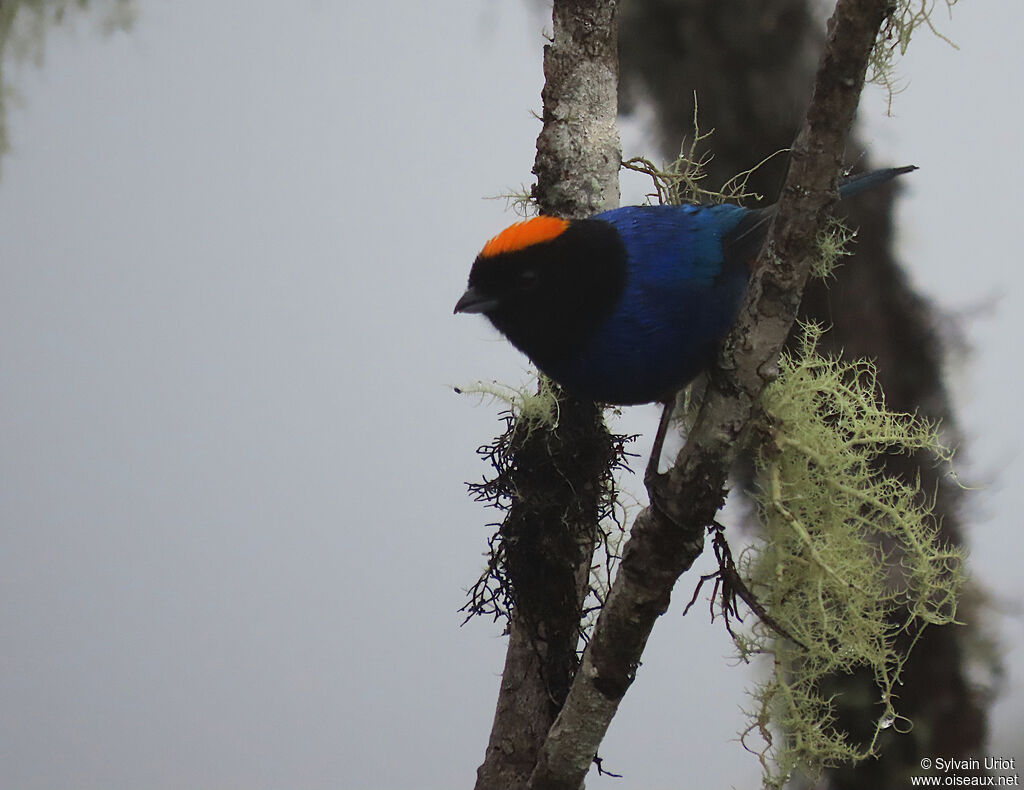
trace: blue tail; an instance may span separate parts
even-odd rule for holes
[[[915,165],[894,168],[880,169],[855,175],[841,180],[838,186],[838,191],[840,198],[846,198],[879,185],[899,176],[917,170]]]
[[[723,238],[723,248],[726,260],[749,266],[759,251],[772,218],[776,212],[777,204],[766,207],[752,210]],[[843,179],[838,186],[838,194],[842,200],[887,182],[901,175],[919,169],[915,166],[904,166],[895,168],[878,169]]]

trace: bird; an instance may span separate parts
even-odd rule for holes
[[[624,206],[577,220],[541,215],[517,222],[488,240],[472,264],[466,289],[455,305],[454,313],[481,314],[541,371],[575,397],[612,405],[631,405],[666,401],[713,363],[719,344],[733,324],[743,300],[751,269],[777,207],[752,208],[726,204],[686,204],[676,205]],[[843,179],[837,189],[843,199],[918,168],[908,166],[871,171]]]

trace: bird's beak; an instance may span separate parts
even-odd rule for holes
[[[485,295],[471,285],[458,301],[454,309],[454,313],[485,313],[493,309],[498,306],[498,299]]]

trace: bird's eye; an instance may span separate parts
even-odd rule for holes
[[[524,269],[518,273],[518,282],[521,288],[532,288],[537,283],[539,276],[536,270],[532,269]]]

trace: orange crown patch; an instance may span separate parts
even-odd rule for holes
[[[548,216],[538,216],[511,225],[488,241],[484,246],[480,254],[481,257],[491,257],[506,253],[519,251],[533,245],[549,241],[561,235],[569,226],[569,220]]]

